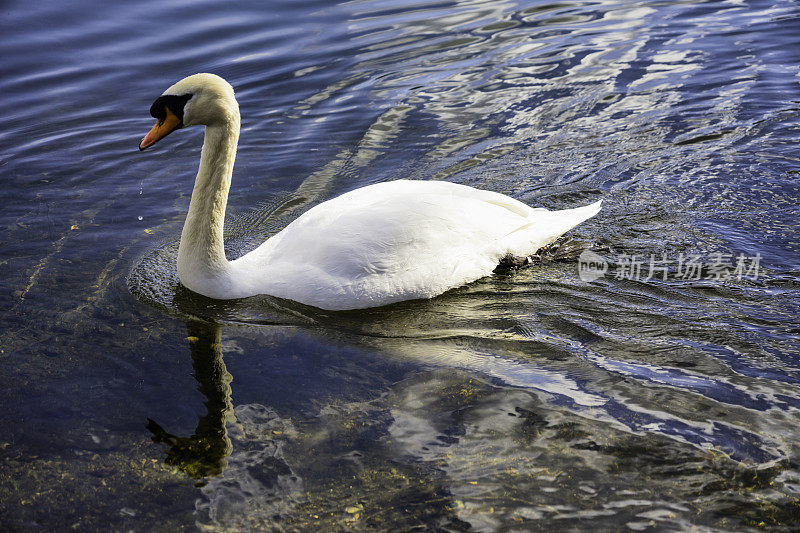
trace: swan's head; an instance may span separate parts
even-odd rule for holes
[[[150,113],[157,121],[151,130],[140,142],[139,149],[144,150],[177,129],[189,126],[223,124],[239,118],[239,113],[232,86],[222,78],[216,75],[207,73],[199,73],[184,78],[167,89],[151,106]]]

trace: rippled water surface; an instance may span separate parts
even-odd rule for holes
[[[790,0],[743,2],[506,1],[198,2],[167,0],[108,5],[88,2],[5,2],[0,19],[0,166],[3,240],[0,244],[0,522],[2,529],[161,530],[448,530],[452,531],[785,530],[800,529],[800,159],[800,7]],[[149,152],[139,153],[135,145],[150,127],[149,104],[177,79],[200,70],[221,74],[235,86],[244,120],[226,226],[229,257],[244,253],[314,204],[362,185],[400,178],[452,181],[504,193],[533,205],[559,209],[604,198],[604,210],[530,268],[505,270],[434,299],[357,312],[327,312],[267,297],[215,303],[180,288],[173,264],[199,155],[202,131],[178,131]],[[611,263],[596,281],[581,281],[577,253],[587,247]],[[714,257],[734,265],[742,257],[750,275],[715,276]],[[707,266],[692,276],[677,263],[692,256]],[[664,268],[646,280],[652,257]]]

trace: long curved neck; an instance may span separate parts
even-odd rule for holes
[[[204,143],[202,149],[201,160],[179,246],[178,261],[178,272],[182,283],[190,289],[212,297],[222,297],[230,288],[230,266],[225,256],[223,236],[224,221],[240,128],[239,109],[231,110],[227,120],[206,126]]]

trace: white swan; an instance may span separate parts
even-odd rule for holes
[[[232,86],[214,74],[200,73],[185,78],[166,90],[152,105],[150,113],[158,122],[139,144],[142,151],[176,129],[196,125],[206,125],[200,164],[180,242],[177,264],[180,281],[185,287],[211,298],[229,299],[266,294],[329,310],[341,310],[374,307],[410,299],[429,298],[491,274],[504,255],[526,257],[599,211],[601,201],[580,208],[558,211],[532,208],[505,195],[446,182],[400,180],[363,187],[313,207],[257,248],[232,262],[225,258],[223,243],[223,224],[240,128],[240,114]]]

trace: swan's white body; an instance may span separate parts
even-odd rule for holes
[[[239,131],[239,111],[231,86],[219,77],[200,73],[180,81],[163,95],[192,95],[184,109],[184,123],[207,125],[201,160],[179,249],[178,270],[181,283],[191,290],[219,300],[266,294],[329,310],[341,310],[374,307],[410,299],[429,298],[491,274],[501,258],[509,254],[524,258],[598,212],[601,202],[574,209],[555,211],[530,207],[507,196],[453,183],[399,180],[360,188],[315,206],[251,252],[231,262],[225,258],[223,246],[224,217]]]

